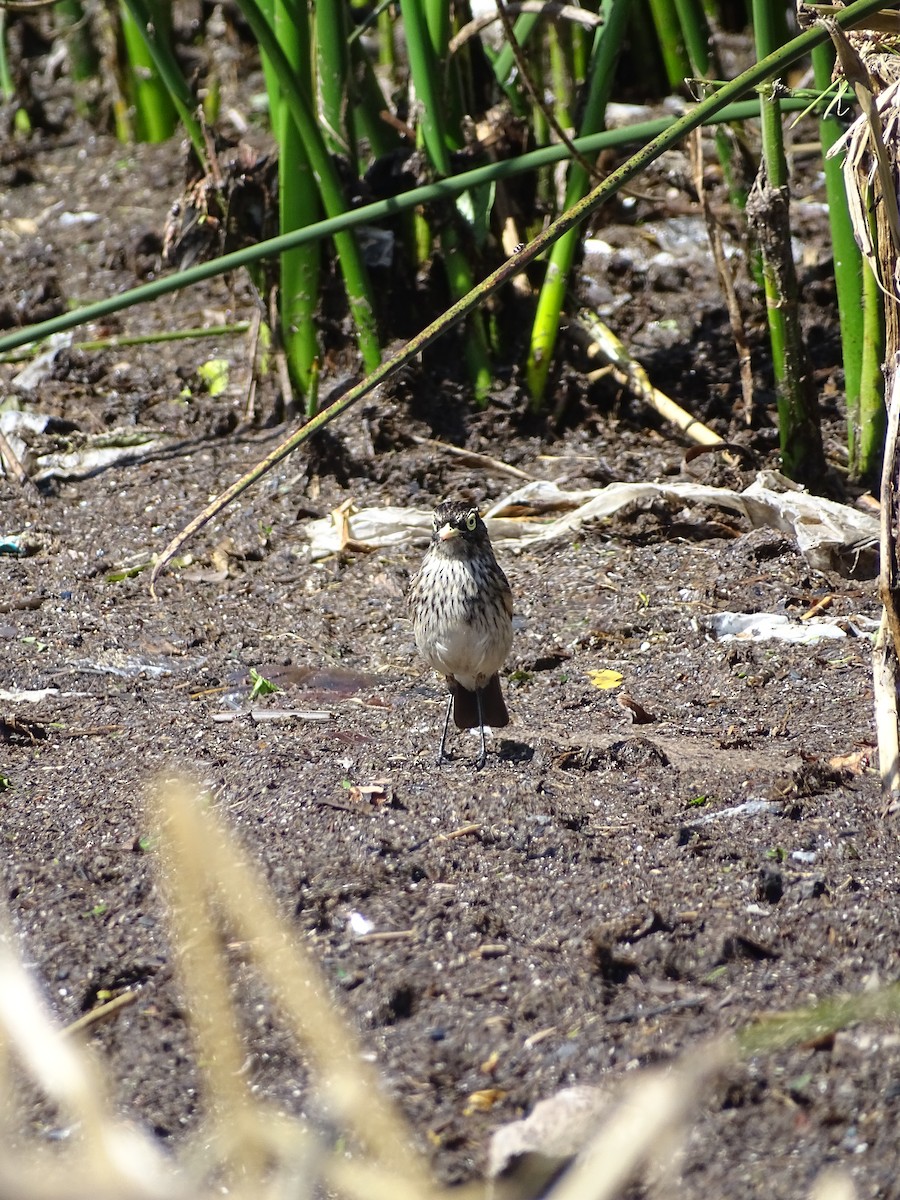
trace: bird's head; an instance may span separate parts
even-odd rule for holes
[[[484,543],[488,541],[487,530],[476,508],[466,503],[458,501],[445,501],[435,509],[433,521],[432,544],[449,551],[456,550],[460,545]]]

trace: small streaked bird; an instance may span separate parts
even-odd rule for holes
[[[496,728],[508,725],[509,718],[497,673],[509,654],[512,640],[512,597],[507,578],[495,558],[484,523],[475,507],[458,501],[444,501],[434,511],[432,539],[420,569],[411,586],[409,596],[417,648],[427,664],[445,676],[450,691],[437,763],[444,760],[451,710],[458,729],[480,728],[481,746],[476,764],[480,769],[486,761],[485,724]]]

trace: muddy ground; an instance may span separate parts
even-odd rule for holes
[[[719,510],[643,504],[542,549],[499,550],[516,598],[516,635],[504,682],[513,723],[492,738],[486,768],[474,770],[475,738],[456,738],[450,763],[435,765],[444,690],[416,658],[403,595],[424,547],[414,536],[392,549],[311,560],[306,527],[344,502],[427,511],[440,498],[466,493],[488,504],[520,484],[508,472],[414,440],[435,437],[572,488],[678,475],[686,444],[607,381],[587,388],[572,353],[556,394],[571,401],[559,419],[529,417],[509,385],[486,414],[473,414],[435,356],[282,465],[188,546],[194,560],[164,576],[152,600],[143,566],[207,501],[279,442],[272,383],[262,382],[256,422],[243,422],[249,365],[245,337],[65,353],[26,391],[11,382],[20,366],[2,366],[3,394],[53,421],[28,439],[33,454],[76,450],[109,429],[153,430],[173,440],[160,454],[74,479],[46,478],[37,494],[3,477],[0,533],[20,537],[24,554],[0,557],[1,879],[17,947],[63,1024],[125,988],[139,999],[88,1033],[120,1108],[167,1145],[181,1147],[203,1117],[197,1068],[179,997],[143,797],[158,773],[187,772],[208,791],[324,972],[442,1181],[472,1180],[483,1170],[489,1133],[566,1084],[612,1082],[770,1014],[873,988],[895,979],[900,938],[896,820],[883,820],[874,759],[870,643],[864,636],[809,645],[715,642],[704,620],[722,610],[800,615],[828,597],[827,616],[854,625],[879,615],[871,569],[856,578],[813,569],[790,539]],[[805,1196],[823,1166],[845,1167],[862,1196],[898,1196],[896,1134],[900,1103],[900,1043],[894,1023],[869,1022],[734,1066],[694,1115],[677,1187],[683,1197]],[[173,146],[132,151],[90,137],[24,153],[4,166],[2,299],[7,325],[132,286],[152,265],[166,210],[181,181]],[[613,214],[602,237],[625,249],[597,286],[631,298],[614,321],[664,387],[724,435],[740,437],[770,464],[773,440],[763,345],[757,337],[760,407],[750,431],[742,427],[735,357],[716,284],[694,262],[635,265],[648,237]],[[840,492],[841,378],[824,214],[814,189],[799,216],[807,316]],[[270,1010],[247,1003],[248,1071],[259,1090],[290,1112],[303,1111],[307,1073]],[[253,299],[238,279],[122,314],[92,336],[249,318]],[[283,686],[257,706],[325,711],[327,720],[254,721],[246,715],[251,668]],[[198,366],[220,356],[232,364],[227,392],[213,399],[198,384]],[[60,1115],[34,1102],[21,1119],[41,1140],[60,1136]],[[696,469],[738,487],[753,474],[701,463]],[[617,698],[625,690],[655,720],[638,726]],[[590,671],[620,671],[621,689],[599,690]],[[489,1111],[470,1111],[470,1094],[497,1088]],[[100,219],[72,224],[63,214],[87,212]]]

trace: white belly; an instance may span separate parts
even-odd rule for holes
[[[442,586],[433,593],[441,598],[439,602],[417,612],[414,627],[417,646],[423,658],[433,669],[453,678],[469,691],[481,688],[504,663],[510,651],[512,640],[511,620],[505,606],[474,604],[479,586],[465,562],[450,560],[440,564]],[[436,568],[426,562],[419,584],[426,593],[432,591],[430,577]]]

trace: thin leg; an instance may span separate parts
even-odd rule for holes
[[[448,731],[451,713],[454,700],[454,695],[452,690],[448,696],[448,700],[439,752],[436,764],[441,765],[445,757],[445,747]]]
[[[481,744],[479,757],[476,761],[476,768],[480,769],[485,765],[486,759],[486,746],[482,699],[482,689],[478,688],[476,691],[476,698],[478,714]]]

